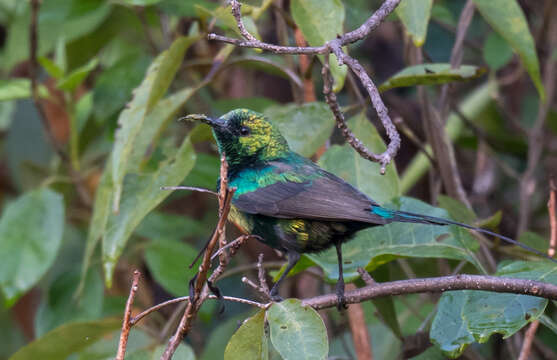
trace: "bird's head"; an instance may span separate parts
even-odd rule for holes
[[[289,152],[289,147],[286,140],[281,134],[276,126],[273,124],[260,113],[246,109],[237,109],[229,112],[217,119],[206,118],[201,120],[211,126],[220,152],[226,154],[227,161],[230,165],[253,164],[263,161],[267,161],[283,157]]]

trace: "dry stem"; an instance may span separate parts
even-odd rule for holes
[[[130,331],[133,325],[131,319],[132,308],[136,293],[138,289],[138,284],[141,273],[136,269],[133,274],[133,279],[125,309],[124,318],[123,320],[118,349],[117,351],[116,360],[124,360],[125,353]]]

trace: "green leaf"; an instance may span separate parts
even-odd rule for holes
[[[301,305],[301,301],[297,299],[288,299],[278,303],[273,303],[266,314],[270,329],[270,335],[272,343],[275,348],[285,360],[295,359],[299,360],[306,359],[322,359],[326,358],[329,348],[327,333],[323,321],[317,312],[312,307],[305,307]]]
[[[293,0],[290,5],[292,16],[296,24],[300,29],[306,40],[310,46],[323,46],[327,41],[335,39],[339,35],[344,34],[343,25],[345,17],[345,9],[343,3],[339,0]],[[329,58],[331,70],[335,83],[333,89],[336,93],[343,88],[347,70],[347,66],[339,66],[336,57],[331,54]],[[319,58],[323,61],[323,56],[319,54]]]
[[[49,286],[47,294],[43,298],[36,315],[35,320],[35,333],[38,338],[47,332],[65,323],[98,319],[102,315],[103,304],[104,288],[101,277],[96,270],[90,269],[86,277],[84,291],[79,298],[73,296],[79,283],[80,277],[79,272],[67,272],[63,273]]]
[[[439,206],[445,209],[449,213],[450,217],[456,221],[468,224],[474,224],[477,218],[476,214],[470,209],[466,207],[463,203],[448,196],[443,195],[439,195],[438,198]]]
[[[6,101],[18,99],[23,99],[31,97],[31,80],[24,78],[14,78],[7,80],[0,80],[0,101]],[[40,85],[38,88],[39,96],[44,97],[48,96],[48,91],[44,86]]]
[[[360,231],[352,240],[343,244],[343,260],[344,280],[350,282],[359,278],[357,267],[363,267],[370,271],[385,263],[402,256],[408,257],[447,258],[468,261],[477,267],[481,269],[481,265],[473,253],[478,247],[477,241],[467,230],[454,226],[440,226],[424,224],[402,223],[392,223],[387,225],[375,227]],[[338,278],[338,268],[336,251],[332,248],[318,254],[306,254],[310,259],[323,268],[327,281],[336,282]],[[402,197],[396,201],[400,210],[448,219],[447,213],[442,209],[434,207],[415,199]]]
[[[53,330],[22,348],[18,352],[11,356],[9,360],[29,360],[33,359],[54,360],[65,359],[70,355],[83,349],[89,346],[106,335],[121,327],[121,319],[117,318],[104,319],[104,320],[66,324],[59,327]]]
[[[395,11],[397,15],[401,20],[407,33],[412,37],[413,42],[416,47],[421,47],[425,42],[429,20],[431,13],[433,0],[402,0],[396,8]]]
[[[156,142],[164,130],[171,122],[175,120],[175,115],[199,88],[195,88],[187,87],[159,101],[153,109],[147,116],[140,133],[136,136],[128,162],[128,171],[137,172],[141,171],[143,166],[147,161],[150,154],[152,154],[152,149],[156,148]]]
[[[136,234],[153,240],[164,239],[175,240],[179,240],[185,237],[199,236],[206,235],[207,231],[201,223],[188,217],[185,215],[178,215],[153,211],[145,217],[135,231]],[[202,161],[200,156],[196,164]]]
[[[421,64],[407,67],[394,75],[378,87],[379,91],[383,92],[396,87],[405,87],[419,85],[434,85],[460,81],[467,81],[483,75],[485,69],[470,65],[462,65],[456,69],[452,69],[450,64],[446,63],[430,63],[428,64]]]
[[[157,171],[143,175],[130,174],[126,177],[120,210],[118,214],[111,213],[106,224],[106,231],[103,237],[103,263],[105,271],[105,282],[110,285],[114,267],[130,235],[145,216],[168,196],[171,192],[160,190],[161,186],[176,186],[184,179],[194,166],[196,158],[189,136],[184,141],[174,156],[169,158],[161,163]]]
[[[195,354],[190,346],[182,342],[178,347],[172,357],[173,360],[195,360]],[[165,345],[161,345],[156,348],[151,357],[152,360],[157,360],[161,358],[163,354],[166,347]]]
[[[182,37],[174,41],[169,50],[163,52],[155,59],[147,71],[147,73],[141,85],[135,89],[133,98],[128,107],[122,111],[119,117],[118,122],[119,127],[115,135],[115,141],[112,154],[112,179],[114,188],[113,207],[113,212],[118,212],[122,190],[122,184],[124,177],[128,170],[129,160],[135,140],[142,130],[145,118],[156,103],[164,93],[170,84],[182,60],[184,53],[193,40],[187,37]]]
[[[56,79],[57,79],[61,78],[64,74],[64,70],[60,67],[53,61],[46,57],[40,57],[39,56],[38,61],[40,64],[46,71],[50,76]]]
[[[483,48],[483,57],[486,62],[492,71],[496,71],[504,66],[512,59],[513,53],[512,49],[506,41],[497,33],[493,32],[494,33],[490,33],[485,42]]]
[[[64,214],[64,205],[62,196],[53,191],[46,188],[41,188],[27,193],[21,196],[4,208],[0,221],[0,281],[0,289],[5,297],[7,306],[13,305],[18,298],[36,284],[54,262],[62,240],[65,219]]]
[[[492,334],[499,333],[506,339],[518,331],[528,323],[533,321],[543,314],[548,301],[542,298],[524,295],[465,290],[461,291],[445,292],[441,298],[436,316],[433,321],[430,336],[431,341],[439,347],[449,357],[458,357],[466,347],[475,341],[482,343],[486,342]],[[530,262],[522,261],[515,261],[502,266],[497,271],[496,276],[536,280],[557,284],[557,267],[552,263],[545,261]]]
[[[497,33],[506,40],[511,47],[517,52],[526,69],[538,91],[540,98],[545,102],[545,93],[541,78],[538,59],[534,40],[529,30],[528,24],[521,8],[516,0],[474,0],[475,5],[482,16]]]
[[[113,6],[110,2],[102,1],[62,0],[49,0],[42,4],[39,12],[38,27],[39,36],[38,41],[38,56],[44,56],[53,50],[60,38],[64,38],[66,43],[84,36],[97,28],[110,15]],[[29,46],[21,46],[29,43],[30,15],[29,2],[23,2],[19,7],[21,11],[17,11],[17,17],[10,19],[11,23],[3,52],[2,65],[5,69],[10,69],[18,63],[29,58]]]
[[[195,258],[198,252],[195,248],[188,244],[171,240],[161,240],[157,239],[157,241],[153,241],[146,247],[144,256],[148,267],[154,278],[159,283],[168,291],[176,296],[183,296],[188,294],[188,282],[193,278],[197,271],[195,267],[190,269],[188,266]]]
[[[267,335],[265,333],[265,310],[259,310],[255,315],[245,320],[238,330],[234,334],[231,338],[226,347],[224,357],[225,360],[251,360],[268,359]]]
[[[320,159],[319,164],[325,169],[339,176],[372,198],[380,203],[387,202],[400,195],[398,174],[393,162],[387,166],[385,175],[380,175],[380,165],[362,158],[350,145],[346,144],[342,146],[335,145],[328,149]],[[348,122],[348,126],[370,151],[377,153],[383,152],[386,148],[385,144],[376,129],[366,117],[364,113],[360,113],[352,118]]]
[[[140,84],[144,74],[149,65],[151,58],[145,55],[131,55],[121,59],[111,66],[103,70],[96,79],[93,92],[94,102],[94,113],[98,121],[102,122],[114,114],[124,106],[128,100],[133,89]]]
[[[231,6],[221,6],[212,11],[205,9],[207,11],[213,16],[217,19],[217,25],[226,29],[234,31],[237,35],[242,36],[239,30],[235,19],[231,12]],[[255,37],[261,41],[261,37],[259,34],[253,18],[249,16],[242,16],[242,20],[247,31]]]
[[[57,83],[57,87],[62,90],[71,91],[75,90],[86,78],[90,72],[94,70],[98,64],[98,58],[92,58],[88,63],[77,69],[72,72],[66,76],[60,79]]]
[[[170,85],[183,60],[184,55],[189,46],[199,39],[198,35],[193,37],[187,36],[189,37],[181,37],[174,41],[168,50],[165,50],[163,58],[159,65],[147,102],[147,114],[151,111],[159,99],[163,96]]]
[[[114,359],[116,351],[118,347],[120,334],[120,329],[106,334],[100,339],[74,354],[70,359],[75,360],[103,360]],[[125,357],[126,360],[150,360],[150,356],[153,350],[152,348],[153,338],[138,327],[131,330],[129,335]],[[121,319],[122,314],[122,310],[125,306],[125,298],[118,311],[118,315]]]
[[[314,102],[300,105],[294,104],[270,106],[266,109],[264,113],[273,123],[277,125],[282,134],[284,135],[293,151],[297,152],[306,157],[313,155],[327,140],[330,136],[333,130],[335,121],[333,115],[326,104],[321,102]]]

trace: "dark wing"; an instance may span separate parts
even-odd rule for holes
[[[385,224],[389,222],[370,211],[370,206],[379,205],[352,186],[333,174],[329,173],[312,163],[305,164],[294,168],[290,165],[278,162],[270,164],[276,172],[287,171],[294,171],[303,178],[308,178],[306,182],[279,181],[251,192],[245,193],[233,200],[233,204],[243,212],[281,218],[297,218],[334,221],[358,221],[375,224]]]

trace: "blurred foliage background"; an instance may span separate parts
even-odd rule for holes
[[[205,0],[43,0],[38,15],[38,100],[32,101],[30,47],[31,9],[29,1],[0,0],[0,299],[0,358],[29,359],[113,359],[133,268],[143,272],[134,312],[174,297],[187,295],[187,284],[195,272],[187,267],[210,235],[217,220],[217,202],[211,195],[196,192],[159,190],[161,186],[184,185],[215,189],[220,164],[208,126],[175,121],[189,112],[218,116],[239,106],[260,111],[277,123],[294,149],[347,180],[381,203],[491,228],[546,253],[550,234],[547,207],[549,175],[557,169],[557,109],[553,94],[557,56],[549,26],[557,7],[552,1],[474,0],[477,8],[463,43],[463,66],[452,70],[449,64],[464,0],[407,1],[365,40],[349,47],[350,55],[359,60],[382,91],[384,100],[403,137],[402,148],[385,176],[379,175],[379,166],[362,159],[343,139],[323,98],[320,58],[276,55],[205,40],[209,31],[239,37],[230,8],[221,2]],[[543,320],[530,358],[556,359],[557,341],[554,303],[517,295],[456,292],[439,295],[414,295],[362,303],[375,359],[459,357],[474,359],[515,358],[520,350],[524,325],[536,318]],[[463,230],[403,224],[365,231],[344,246],[346,279],[362,287],[355,268],[364,266],[377,281],[445,275],[455,272],[504,274],[553,282],[553,267],[516,248],[489,241],[482,252],[476,239]],[[316,45],[361,25],[382,2],[377,0],[250,0],[242,3],[247,29],[269,43]],[[214,302],[208,301],[176,358],[220,359],[238,323],[254,313],[252,308],[227,302],[225,314],[219,316]],[[446,195],[424,126],[424,110],[417,84],[437,106],[444,83],[449,83],[445,124],[470,207]],[[384,149],[383,130],[358,79],[335,64],[333,70],[340,103],[350,118],[349,126],[372,151]],[[282,292],[290,297],[305,298],[332,291],[337,274],[334,251],[305,257]],[[127,358],[157,359],[176,325],[180,305],[156,312],[133,328]],[[265,253],[265,265],[273,277],[284,262],[279,253],[252,241],[235,257],[219,284],[223,294],[249,298],[258,296],[241,284],[241,276],[256,277],[254,264],[259,253]],[[356,359],[349,320],[335,311],[320,311],[328,332],[330,358]],[[228,236],[232,240],[238,233],[229,225]],[[279,358],[280,349],[271,351],[271,358]]]

